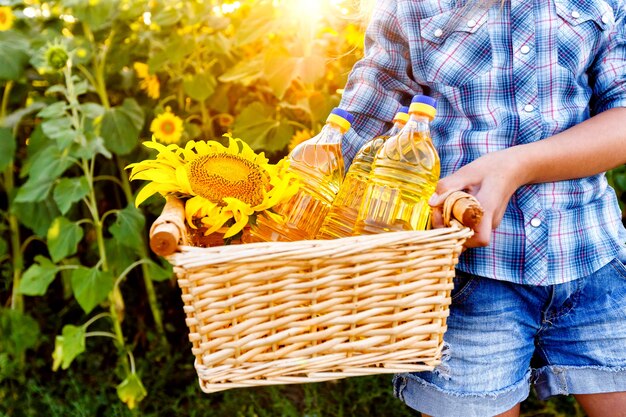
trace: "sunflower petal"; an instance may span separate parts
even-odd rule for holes
[[[156,193],[160,191],[160,186],[157,184],[152,183],[148,183],[137,195],[135,201],[135,206],[137,207],[147,199]]]
[[[185,214],[188,225],[193,228],[197,228],[193,223],[194,217],[198,217],[197,214],[202,210],[203,206],[209,204],[213,204],[211,202],[199,196],[195,196],[186,201],[185,206]]]
[[[203,224],[208,227],[207,231],[205,233],[206,236],[217,231],[229,220],[232,218],[232,213],[226,210],[222,209],[220,212],[213,216],[203,218],[202,221]]]

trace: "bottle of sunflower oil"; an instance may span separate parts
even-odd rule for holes
[[[410,119],[399,134],[388,139],[378,152],[375,158],[361,207],[358,214],[355,234],[372,234],[390,231],[413,230],[424,230],[430,227],[430,208],[427,202],[434,192],[440,175],[440,160],[431,139],[430,124],[436,113],[436,101],[429,96],[418,95],[413,98],[409,111]]]
[[[292,150],[288,156],[289,162],[289,171],[297,175],[302,183],[297,193],[290,199],[276,207],[275,211],[278,216],[263,213],[258,216],[255,224],[251,226],[247,242],[272,241],[292,241],[313,239],[317,233],[339,189],[344,178],[345,170],[341,146],[342,138],[349,128],[353,120],[353,116],[342,109],[335,108],[328,117],[325,125],[319,134],[301,143]]]
[[[405,125],[409,118],[409,107],[402,107],[396,114],[393,120],[394,125],[389,131],[365,143],[356,155],[351,165],[329,212],[326,216],[316,237],[318,239],[332,239],[350,236],[353,234],[357,219],[358,211],[363,200],[369,174],[376,154],[388,138],[398,134]]]

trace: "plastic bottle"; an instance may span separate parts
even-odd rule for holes
[[[430,97],[421,95],[413,97],[409,111],[410,119],[398,135],[389,138],[377,153],[362,204],[358,214],[355,234],[372,234],[390,231],[413,230],[424,230],[430,227],[430,208],[427,202],[434,192],[440,175],[440,161],[431,139],[430,124],[436,113],[436,101]]]
[[[402,107],[395,116],[393,120],[394,126],[387,132],[369,141],[358,151],[351,165],[329,212],[326,216],[316,237],[318,239],[332,239],[350,236],[354,233],[358,212],[361,205],[374,159],[378,151],[388,138],[398,134],[405,125],[409,118],[409,107]]]
[[[247,242],[272,241],[292,241],[313,239],[317,233],[340,188],[344,178],[345,170],[341,146],[342,139],[352,122],[353,116],[341,109],[335,108],[328,117],[325,125],[318,135],[301,143],[292,150],[288,157],[290,161],[289,170],[297,174],[302,183],[300,189],[292,198],[276,207],[275,212],[282,217],[282,221],[278,221],[277,216],[270,216],[264,213],[259,215],[255,224],[251,226]]]

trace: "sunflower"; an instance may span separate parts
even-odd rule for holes
[[[0,31],[6,31],[12,28],[15,17],[13,13],[11,8],[6,6],[2,6],[4,7],[0,7]]]
[[[135,62],[133,65],[138,77],[141,78],[140,84],[140,88],[145,91],[149,97],[154,99],[158,99],[160,95],[160,82],[157,76],[149,73],[148,67],[145,63]]]
[[[166,107],[165,112],[160,114],[151,122],[150,129],[156,139],[161,142],[167,144],[173,144],[179,142],[183,131],[183,121],[177,116],[172,113],[170,107]]]
[[[269,164],[263,153],[257,154],[242,140],[226,135],[229,144],[225,146],[215,141],[190,141],[182,148],[175,144],[163,145],[155,141],[144,142],[144,146],[158,151],[157,159],[138,162],[128,166],[131,170],[130,179],[151,181],[138,194],[135,202],[137,206],[156,193],[163,195],[176,195],[185,200],[185,215],[188,226],[195,229],[199,225],[206,227],[205,236],[217,231],[224,232],[224,238],[229,238],[237,234],[248,224],[250,217],[261,211],[269,212],[271,208],[288,199],[296,193],[299,185],[294,176],[287,172],[287,160],[283,159],[276,164]]]

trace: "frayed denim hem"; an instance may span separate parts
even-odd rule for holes
[[[436,417],[490,417],[507,411],[528,397],[530,390],[530,372],[528,372],[523,379],[508,387],[495,391],[483,393],[471,393],[447,391],[412,374],[397,374],[394,379],[394,395],[403,401],[410,407],[420,412]]]
[[[534,370],[533,375],[534,384],[538,397],[543,400],[555,395],[588,394],[604,393],[626,391],[626,367],[581,366],[568,366],[550,365]]]

